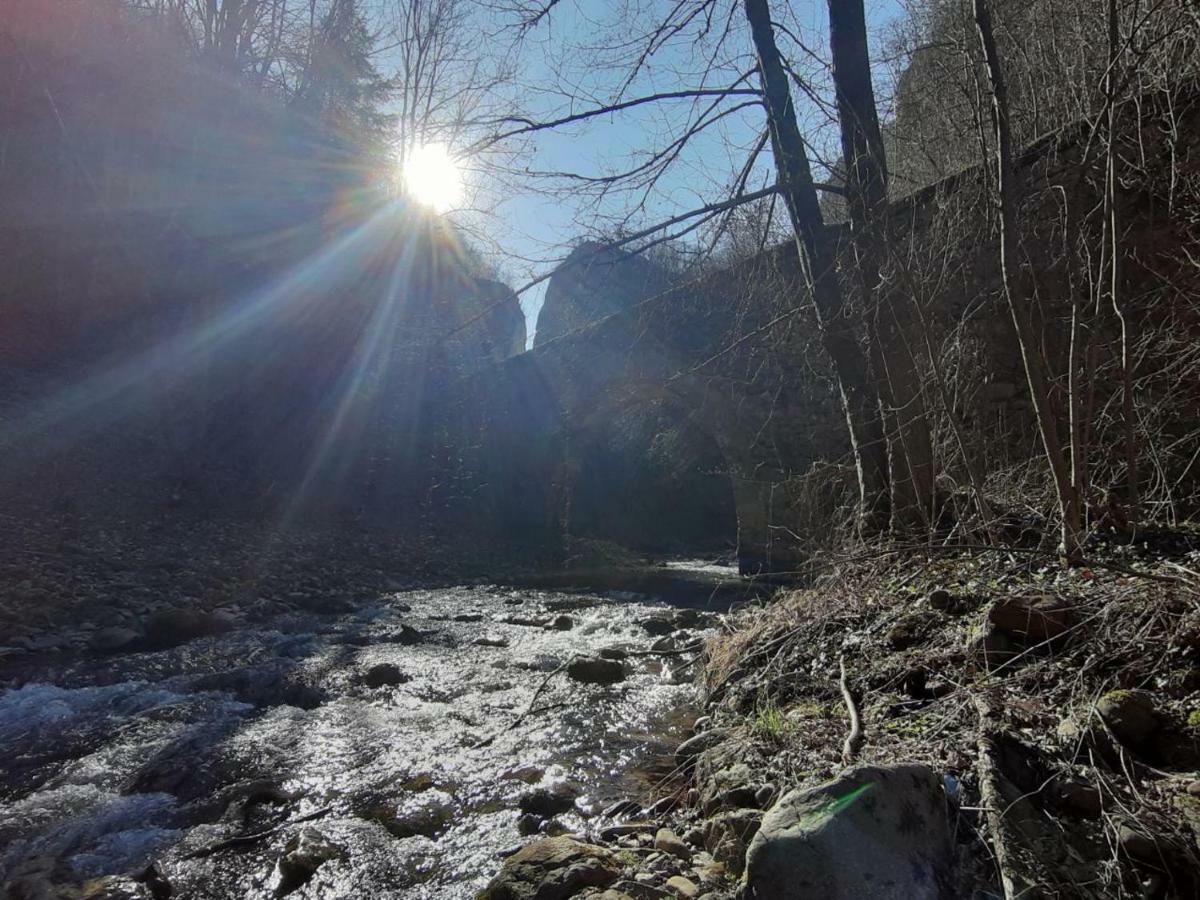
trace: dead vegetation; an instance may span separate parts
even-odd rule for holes
[[[1011,551],[879,552],[847,562],[809,588],[790,592],[771,605],[742,611],[709,646],[705,683],[715,724],[744,730],[749,753],[769,770],[762,778],[777,785],[818,782],[838,772],[849,724],[839,685],[839,657],[845,660],[848,686],[862,715],[864,738],[856,758],[863,763],[925,762],[944,774],[946,793],[956,817],[961,896],[988,885],[1008,897],[1193,897],[1200,888],[1200,780],[1200,578],[1196,574],[1200,535],[1176,535],[1096,549],[1092,566],[1063,570],[1052,557]],[[761,711],[771,710],[769,730]]]

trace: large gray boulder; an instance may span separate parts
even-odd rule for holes
[[[905,765],[890,767],[857,767],[833,781],[814,788],[789,791],[767,813],[746,854],[746,897],[758,900],[783,900],[818,897],[827,900],[948,900],[952,854],[944,797],[939,778],[926,766]]]

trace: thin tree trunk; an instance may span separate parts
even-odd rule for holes
[[[1120,50],[1119,41],[1119,15],[1116,0],[1109,0],[1107,13],[1109,58],[1105,81],[1105,98],[1107,118],[1105,209],[1109,241],[1110,282],[1109,287],[1110,300],[1120,328],[1122,407],[1126,469],[1125,498],[1129,508],[1128,515],[1131,521],[1137,521],[1140,501],[1136,430],[1133,389],[1133,374],[1129,351],[1128,324],[1122,308],[1120,293],[1120,235],[1117,202],[1116,150],[1117,128],[1116,100],[1117,68]]]
[[[898,527],[928,525],[933,515],[933,455],[927,413],[915,355],[908,341],[914,324],[909,298],[894,291],[882,296],[879,290],[881,265],[884,255],[888,176],[886,155],[879,127],[870,69],[866,24],[862,0],[828,0],[832,73],[838,108],[854,261],[863,314],[868,323],[876,388],[884,406],[883,420],[888,426],[887,436],[892,523]]]
[[[1077,562],[1082,556],[1079,498],[1071,481],[1071,472],[1060,441],[1057,419],[1050,404],[1048,381],[1038,349],[1027,300],[1018,296],[1017,276],[1015,272],[1017,228],[1008,99],[1003,71],[994,38],[988,0],[973,0],[974,16],[989,77],[996,145],[994,153],[997,175],[997,191],[1000,239],[1000,267],[1004,294],[1014,323],[1031,398],[1046,457],[1055,485],[1061,518],[1061,551],[1067,562]]]
[[[837,279],[835,250],[826,232],[807,155],[799,130],[787,78],[775,40],[767,0],[745,0],[744,7],[754,40],[780,189],[794,232],[802,274],[814,306],[823,345],[834,366],[855,458],[860,496],[860,523],[865,530],[877,530],[886,523],[887,486],[887,454],[878,408],[878,398],[870,379],[867,361],[857,339],[856,330]]]

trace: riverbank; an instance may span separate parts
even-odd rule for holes
[[[674,808],[645,811],[601,832],[532,845],[503,867],[486,896],[495,900],[533,896],[540,884],[553,896],[755,898],[802,896],[797,885],[826,896],[982,897],[986,896],[1195,897],[1200,887],[1200,564],[1194,535],[1153,535],[1139,545],[1098,548],[1102,563],[1068,571],[1037,554],[1016,552],[892,553],[885,548],[844,565],[812,587],[734,614],[708,644],[703,674],[704,708],[693,735],[676,751],[677,772],[686,775],[673,794]]]

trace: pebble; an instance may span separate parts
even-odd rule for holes
[[[675,875],[668,879],[666,883],[666,888],[676,896],[690,900],[699,896],[699,887],[689,879],[680,875]]]
[[[671,830],[667,828],[660,828],[656,834],[654,842],[655,849],[668,853],[687,862],[691,860],[691,851],[681,839]]]

